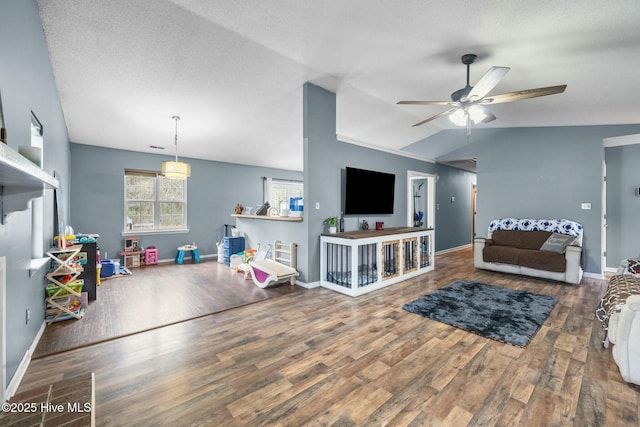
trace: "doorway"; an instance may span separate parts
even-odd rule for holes
[[[407,178],[407,226],[411,227],[428,228],[435,228],[435,189],[436,175],[413,171],[408,171]]]
[[[640,228],[637,224],[637,212],[638,194],[636,190],[640,177],[635,159],[640,148],[640,134],[632,134],[603,139],[604,155],[602,166],[602,182],[601,237],[601,249],[600,258],[602,275],[615,273],[622,259],[638,256],[637,236]]]
[[[471,199],[472,219],[471,223],[472,225],[472,247],[476,236],[475,224],[476,220],[476,204],[477,188],[476,183],[472,185],[471,195],[472,201]]]

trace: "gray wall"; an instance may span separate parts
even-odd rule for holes
[[[584,264],[586,273],[601,274],[602,171],[604,158],[603,138],[634,134],[640,132],[640,125],[614,126],[559,127],[551,128],[473,129],[469,145],[438,159],[445,160],[477,158],[478,165],[477,181],[478,185],[476,231],[479,236],[486,235],[486,227],[491,219],[505,217],[556,218],[568,218],[582,223],[584,227]],[[440,142],[449,140],[455,143],[466,136],[464,130],[443,131],[434,137]],[[592,210],[581,210],[580,205],[584,201],[592,204]]]
[[[454,248],[470,244],[473,240],[472,221],[472,189],[476,182],[476,174],[457,169],[437,163],[436,204],[436,251]],[[451,202],[452,196],[456,200]]]
[[[308,269],[307,259],[308,255],[307,247],[303,239],[306,234],[306,225],[304,218],[302,222],[275,221],[259,219],[241,218],[236,218],[236,225],[239,230],[241,236],[245,236],[245,243],[247,247],[257,249],[259,244],[262,249],[278,240],[286,244],[293,243],[297,243],[297,268],[300,274],[296,280],[305,283],[308,281],[307,273]]]
[[[3,102],[4,117],[9,136],[9,146],[16,150],[30,141],[30,111],[34,112],[44,126],[44,169],[51,174],[55,172],[61,183],[66,221],[79,232],[101,234],[99,244],[112,258],[122,247],[123,187],[124,168],[157,170],[166,156],[105,149],[78,144],[70,145],[51,67],[36,0],[0,0],[0,90]],[[346,165],[392,172],[406,177],[407,169],[435,173],[436,165],[337,142],[335,135],[335,95],[310,85],[312,94],[305,93],[305,186],[306,210],[299,241],[302,246],[306,242],[310,252],[300,260],[301,270],[315,274],[306,281],[318,280],[318,239],[324,218],[340,212],[340,174]],[[217,253],[215,244],[223,235],[223,224],[235,222],[229,215],[236,203],[255,203],[263,198],[261,176],[300,179],[302,173],[198,160],[186,159],[193,165],[193,175],[188,184],[190,234],[143,236],[142,245],[158,245],[161,259],[173,258],[177,245],[196,241],[205,255]],[[7,379],[11,380],[44,320],[44,270],[29,278],[31,221],[31,212],[10,213],[5,224],[0,225],[0,257],[7,257],[6,325]],[[397,214],[383,219],[387,226],[403,225],[406,217],[406,185],[404,178],[397,188]],[[48,190],[45,197],[45,219],[44,230],[48,245],[53,234],[53,193]],[[25,324],[25,310],[29,306],[31,310],[31,321]],[[321,210],[311,209],[314,201],[321,202]],[[355,228],[356,219],[349,219],[347,228]]]
[[[173,259],[177,245],[193,242],[197,244],[202,255],[217,253],[216,243],[224,236],[224,224],[235,224],[247,238],[248,246],[278,240],[298,243],[298,268],[301,282],[316,282],[319,277],[319,236],[324,230],[322,222],[328,216],[341,214],[342,175],[346,166],[396,173],[394,215],[346,217],[346,230],[358,229],[358,222],[367,219],[371,225],[376,221],[384,221],[386,227],[406,226],[406,182],[407,170],[439,174],[441,178],[436,185],[436,197],[442,187],[444,196],[459,195],[456,204],[441,205],[444,213],[442,230],[438,227],[439,215],[436,215],[436,249],[441,250],[471,243],[471,224],[470,189],[475,175],[456,169],[378,151],[337,141],[335,133],[335,94],[312,85],[305,85],[305,130],[310,137],[305,138],[305,172],[298,172],[184,158],[192,165],[192,175],[187,182],[188,194],[188,234],[140,234],[141,246],[154,245],[159,249],[159,259]],[[100,234],[99,245],[103,257],[116,258],[122,247],[124,169],[158,170],[167,156],[110,149],[74,143],[71,147],[72,174],[70,223],[76,232]],[[286,179],[305,180],[305,207],[303,223],[296,223],[232,218],[233,209],[238,202],[253,206],[262,200],[262,176]],[[315,209],[315,202],[320,203],[320,209]]]
[[[407,216],[407,170],[442,175],[436,186],[436,198],[440,197],[441,187],[443,195],[459,195],[461,201],[445,207],[441,203],[442,215],[436,211],[436,249],[441,250],[471,243],[471,223],[470,192],[474,174],[445,166],[396,155],[338,141],[336,137],[336,94],[308,83],[304,87],[303,117],[305,202],[305,218],[308,228],[308,244],[309,281],[319,281],[320,235],[323,231],[323,220],[327,217],[340,214],[342,203],[342,177],[346,166],[396,174],[394,215],[346,217],[345,230],[358,229],[359,221],[366,219],[371,226],[377,221],[384,221],[385,227],[406,226]],[[375,197],[375,189],[370,189],[371,197]],[[320,209],[315,209],[316,202],[320,204]],[[459,221],[450,221],[451,217]]]
[[[62,111],[60,105],[36,1],[28,0],[18,1],[0,0],[0,85],[5,123],[8,133],[8,145],[17,152],[19,145],[30,145],[30,120],[32,110],[42,123],[44,131],[44,150],[43,155],[44,169],[51,175],[55,172],[61,183],[65,201],[67,205],[69,175],[68,170],[69,143]],[[44,269],[29,278],[29,266],[31,259],[31,212],[28,210],[9,214],[4,225],[0,225],[0,257],[6,257],[7,270],[6,309],[6,332],[7,382],[13,377],[19,364],[35,337],[44,320],[44,283]],[[45,249],[51,244],[53,233],[53,192],[47,189],[44,201],[44,219]],[[25,310],[28,306],[31,310],[31,321],[26,323]]]
[[[607,167],[607,221],[608,225],[607,232],[607,267],[617,268],[623,259],[634,258],[640,258],[640,245],[638,236],[640,236],[640,198],[636,194],[637,189],[640,185],[640,144],[629,145],[605,148],[605,159]]]
[[[140,242],[143,247],[151,245],[157,246],[160,260],[173,259],[178,246],[193,242],[197,244],[201,255],[217,254],[216,244],[223,238],[225,224],[236,224],[231,216],[237,203],[254,206],[263,200],[263,177],[302,180],[301,172],[185,158],[180,159],[191,164],[192,174],[187,182],[188,218],[189,233],[171,234],[140,234]],[[118,253],[123,247],[124,177],[124,169],[132,169],[158,171],[162,162],[167,160],[168,156],[111,149],[73,143],[71,149],[72,170],[70,223],[76,232],[100,234],[98,242],[103,257],[106,250],[108,258],[118,258]]]

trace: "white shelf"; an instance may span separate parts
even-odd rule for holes
[[[302,217],[286,217],[276,216],[264,215],[242,214],[233,214],[230,216],[238,218],[255,219],[264,220],[279,221],[300,222],[303,220]]]
[[[51,188],[55,189],[59,187],[59,181],[26,158],[5,144],[0,143],[0,185],[1,189],[0,198],[0,219],[3,224],[5,218],[9,213],[19,211],[26,210],[31,199],[42,196],[44,189]]]

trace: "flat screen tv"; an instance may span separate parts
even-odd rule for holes
[[[346,167],[345,182],[345,206],[344,211],[345,215],[393,214],[394,200],[395,175],[387,173],[373,171],[354,168]]]

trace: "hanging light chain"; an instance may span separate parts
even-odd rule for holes
[[[172,117],[175,121],[175,161],[178,162],[178,151],[177,147],[178,137],[178,132],[177,128],[178,126],[178,122],[180,119],[180,117],[176,115],[172,116]]]

